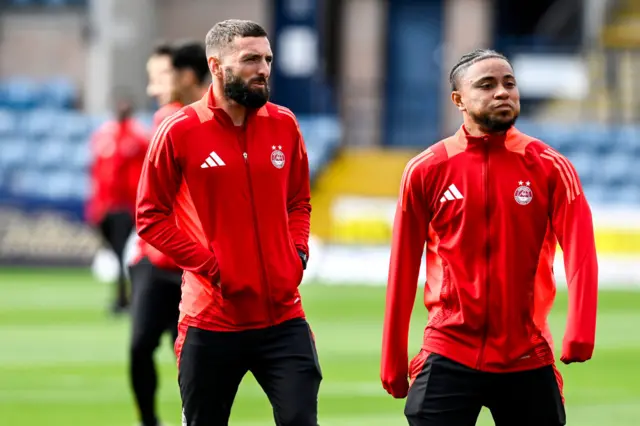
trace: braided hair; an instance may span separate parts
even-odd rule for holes
[[[503,55],[491,49],[477,49],[462,56],[458,62],[452,67],[449,77],[449,81],[451,86],[451,90],[454,91],[458,90],[458,81],[462,73],[468,69],[472,65],[483,60],[495,58],[504,60],[512,66],[509,60]]]

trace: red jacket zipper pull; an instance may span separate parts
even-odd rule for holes
[[[245,151],[243,154],[243,155],[245,162],[248,162],[248,155]]]

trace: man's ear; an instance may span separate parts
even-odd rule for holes
[[[214,56],[212,56],[208,58],[208,64],[211,74],[220,78],[222,77],[222,70],[221,63],[219,58]]]
[[[459,91],[453,91],[451,94],[451,99],[454,105],[461,111],[465,111],[467,109],[466,108],[462,99],[462,96]]]

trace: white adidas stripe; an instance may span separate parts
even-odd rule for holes
[[[460,191],[459,191],[455,185],[456,184],[453,184],[449,186],[449,187],[445,192],[443,196],[440,200],[441,204],[442,203],[448,200],[450,200],[449,201],[457,199],[459,200],[464,198]]]
[[[207,168],[211,167],[224,166],[226,165],[222,159],[221,159],[217,153],[213,152],[212,151],[206,159],[204,163],[202,163],[201,168]]]

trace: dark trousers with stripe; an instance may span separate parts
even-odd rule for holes
[[[183,405],[183,423],[187,426],[227,426],[237,390],[243,377],[250,371],[266,394],[273,408],[275,424],[279,426],[317,426],[317,414],[318,394],[322,376],[313,336],[305,319],[297,318],[269,328],[236,332],[215,332],[189,327],[180,353],[179,368],[179,384]]]
[[[554,365],[526,371],[509,373],[488,373],[472,369],[437,354],[427,354],[422,368],[411,385],[405,407],[405,415],[410,426],[471,426],[475,425],[482,407],[488,407],[497,426],[564,426],[566,422],[563,398]]]

